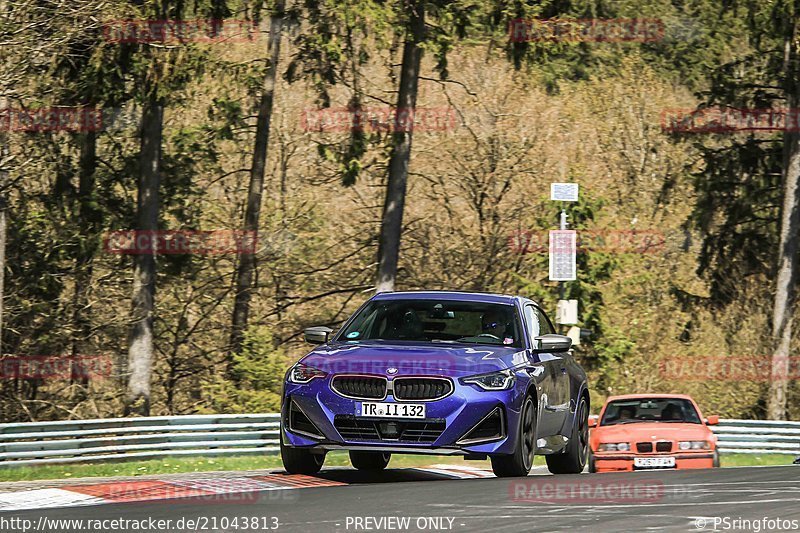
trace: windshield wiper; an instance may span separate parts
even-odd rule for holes
[[[468,344],[486,345],[491,346],[504,346],[499,342],[494,342],[476,341],[464,340],[470,338],[468,337],[463,337],[465,338],[460,338],[455,342],[458,342]]]

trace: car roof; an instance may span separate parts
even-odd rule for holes
[[[684,399],[693,401],[691,396],[683,394],[657,394],[640,393],[636,394],[632,394],[612,396],[607,399],[605,403],[618,400],[629,400],[645,398],[662,399]]]
[[[518,297],[507,295],[489,293],[473,292],[447,291],[401,291],[399,292],[385,292],[376,294],[372,299],[375,300],[398,300],[414,298],[415,299],[420,299],[450,301],[467,301],[506,304],[512,304],[516,301]]]

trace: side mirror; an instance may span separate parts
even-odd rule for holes
[[[315,326],[304,329],[304,335],[305,341],[312,344],[324,344],[328,342],[328,337],[334,330],[326,326]]]
[[[719,416],[717,415],[711,415],[707,417],[705,421],[707,425],[715,425],[719,424]]]
[[[539,347],[533,351],[540,352],[564,352],[569,350],[572,345],[572,341],[570,337],[556,334],[548,334],[540,336],[534,338],[539,343]]]
[[[590,415],[588,418],[588,427],[592,428],[597,426],[598,424],[599,415]]]

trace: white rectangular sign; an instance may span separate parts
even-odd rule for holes
[[[579,185],[576,183],[551,183],[551,200],[561,201],[578,202]]]
[[[549,233],[549,279],[553,281],[570,281],[576,279],[576,244],[577,234],[575,230],[551,230]]]
[[[574,325],[578,324],[578,299],[571,299],[569,300],[558,300],[556,311],[556,323],[564,325]]]

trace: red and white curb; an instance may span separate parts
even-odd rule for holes
[[[459,479],[491,478],[495,477],[494,473],[491,471],[470,466],[446,464],[442,464],[440,465],[432,465],[431,467],[419,468],[415,470],[418,470],[453,477]]]
[[[198,501],[236,503],[254,503],[265,498],[259,494],[265,491],[276,491],[305,488],[343,486],[348,483],[311,476],[282,474],[267,474],[263,475],[197,478],[185,479],[124,481],[94,484],[70,485],[57,488],[45,488],[14,492],[0,493],[0,512],[86,506],[131,502],[155,502],[164,500],[187,499]],[[429,467],[410,469],[416,471],[430,473],[452,479],[474,479],[495,477],[491,471],[469,466],[441,464]]]
[[[490,478],[496,477],[494,473],[490,470],[465,465],[451,464],[442,464],[438,465],[432,465],[431,467],[419,468],[413,469],[447,476],[458,479],[467,479]],[[550,475],[546,466],[535,466],[530,470],[530,475]]]
[[[70,507],[101,504],[106,502],[102,499],[64,489],[56,488],[48,488],[19,492],[5,493],[0,495],[0,511],[5,511]]]
[[[162,500],[184,499],[236,503],[254,503],[261,498],[258,494],[263,491],[268,491],[346,485],[343,483],[309,476],[269,474],[247,477],[180,479],[166,481],[156,480],[128,481],[90,485],[79,485],[39,489],[18,492],[0,493],[0,511],[13,511],[97,505],[128,502],[152,502]]]

